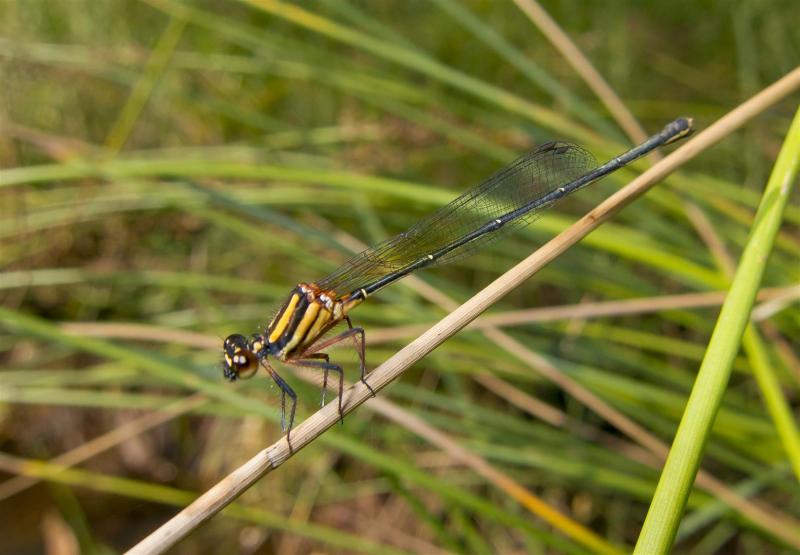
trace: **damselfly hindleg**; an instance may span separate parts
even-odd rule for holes
[[[374,398],[375,393],[371,386],[365,381],[366,372],[365,349],[365,333],[363,328],[359,327],[353,327],[349,317],[345,317],[349,329],[335,336],[312,345],[298,358],[309,358],[308,355],[314,353],[318,353],[323,350],[348,338],[352,337],[360,362],[360,380],[369,390]]]
[[[365,379],[366,373],[365,348],[365,333],[363,328],[359,327],[354,327],[349,316],[345,316],[345,320],[348,326],[350,331],[355,331],[353,338],[354,344],[360,360],[360,380],[369,390],[372,396],[375,397],[375,392]]]

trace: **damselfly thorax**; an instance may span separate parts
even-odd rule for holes
[[[281,389],[282,426],[287,432],[287,442],[294,420],[297,395],[267,361],[270,356],[286,363],[323,370],[323,405],[329,372],[339,374],[339,411],[342,416],[342,367],[332,363],[323,350],[346,339],[352,339],[359,356],[362,382],[369,387],[365,380],[364,329],[353,326],[348,315],[352,309],[378,290],[417,270],[451,262],[532,221],[563,198],[613,172],[657,148],[689,135],[693,129],[691,119],[679,118],[641,144],[599,166],[589,152],[574,144],[558,141],[545,144],[499,171],[485,181],[421,220],[407,230],[356,255],[327,277],[314,283],[300,284],[291,293],[264,332],[248,338],[238,334],[229,336],[224,343],[224,375],[231,381],[252,376],[261,364]],[[348,329],[327,339],[322,337],[343,321]],[[290,417],[286,426],[285,405],[287,395],[291,400]]]

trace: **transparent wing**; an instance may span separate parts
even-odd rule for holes
[[[327,277],[317,282],[320,287],[344,294],[358,290],[389,274],[403,270],[431,253],[439,252],[488,223],[529,205],[589,172],[596,164],[593,156],[579,146],[564,142],[551,142],[543,145],[493,175],[481,184],[459,196],[447,205],[426,216],[406,231],[384,241],[356,255]],[[429,265],[439,265],[451,262],[482,247],[513,230],[528,224],[557,201],[552,201],[537,206],[513,219],[496,232],[487,233],[453,249],[432,261]]]

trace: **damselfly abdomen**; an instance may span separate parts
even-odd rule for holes
[[[568,195],[598,180],[659,147],[689,135],[693,129],[691,119],[679,118],[641,144],[600,166],[596,166],[593,156],[577,145],[559,141],[545,144],[501,170],[479,185],[423,219],[409,229],[355,256],[326,278],[312,283],[302,283],[295,287],[266,329],[249,337],[235,334],[225,339],[223,368],[226,379],[250,378],[262,365],[281,390],[281,423],[288,440],[294,421],[297,399],[295,392],[269,364],[270,356],[288,364],[323,370],[322,399],[323,404],[330,371],[338,375],[339,412],[342,416],[343,372],[341,366],[330,362],[329,356],[322,351],[334,344],[349,339],[353,341],[360,360],[361,379],[366,385],[365,336],[363,328],[352,326],[348,313],[376,291],[419,269],[450,262],[487,244],[511,230],[531,222],[544,211]],[[324,340],[324,335],[343,321],[349,329]],[[287,425],[286,397],[291,401]]]

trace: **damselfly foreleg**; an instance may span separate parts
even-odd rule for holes
[[[284,379],[274,370],[265,357],[261,360],[261,364],[269,374],[281,391],[281,427],[283,432],[285,430],[290,452],[294,452],[293,451],[290,441],[290,433],[293,426],[295,416],[297,401],[297,395]],[[291,405],[288,428],[286,425],[286,399],[287,395],[291,400]]]

